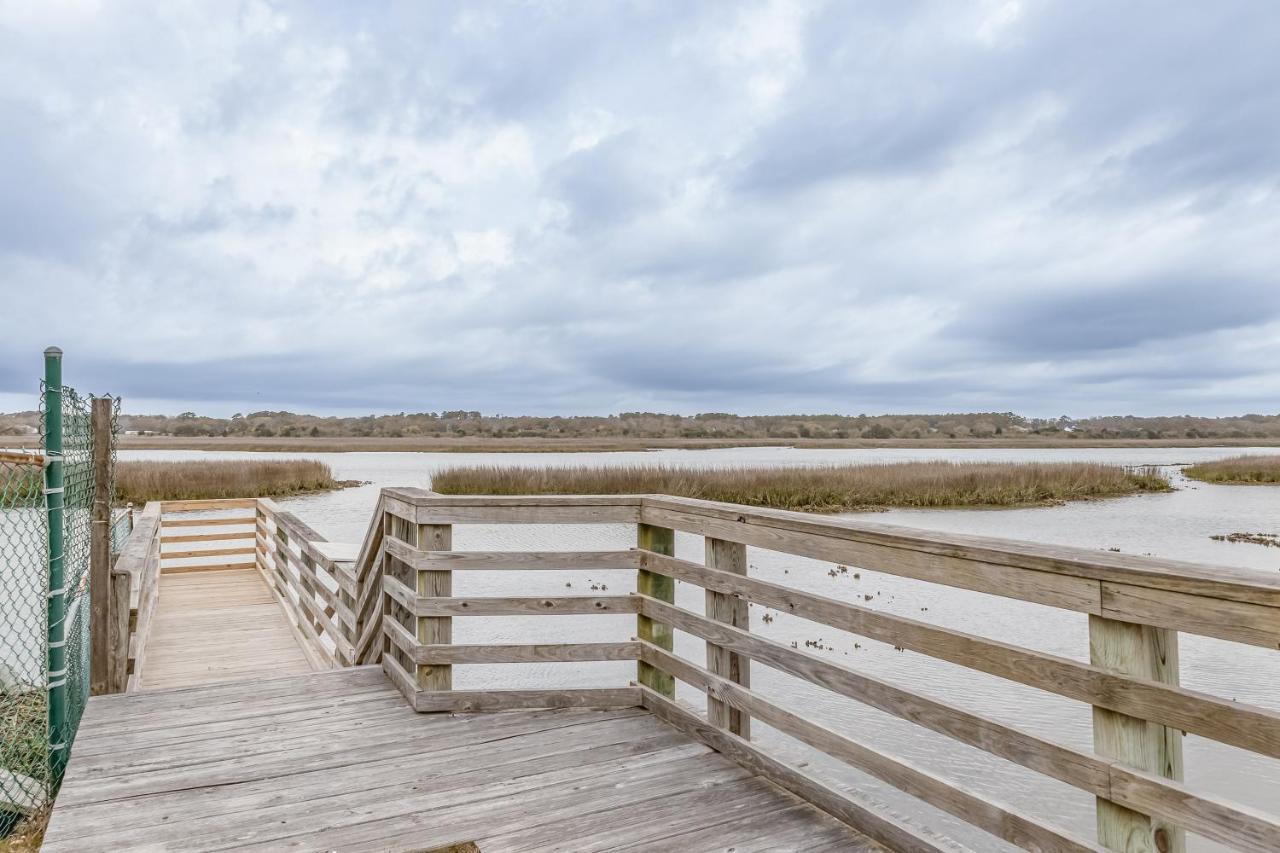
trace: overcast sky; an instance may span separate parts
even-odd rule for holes
[[[337,413],[465,408],[494,413],[605,413],[632,409],[758,413],[1010,410],[1036,415],[1280,412],[1280,10],[1271,2],[833,2],[827,3],[549,2],[512,3],[0,2],[0,410],[32,408],[44,346],[63,346],[69,383],[125,396],[125,410],[220,413],[267,408]]]

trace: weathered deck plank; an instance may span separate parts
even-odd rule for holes
[[[284,616],[258,572],[251,569],[171,574],[161,573],[159,594],[142,673],[141,690],[151,690],[200,685],[311,671],[311,667]]]
[[[415,714],[376,668],[365,667],[275,679],[92,698],[44,844],[49,853],[82,849],[421,850],[472,841],[485,853],[543,850],[798,850],[838,841],[849,851],[880,849],[848,828],[638,708],[600,709],[577,708],[470,715]]]

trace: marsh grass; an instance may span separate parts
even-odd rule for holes
[[[432,489],[447,494],[531,495],[536,494],[664,494],[783,509],[830,512],[897,507],[1009,507],[1039,505],[1169,490],[1171,485],[1156,468],[1133,468],[1091,463],[968,463],[933,461],[838,466],[710,469],[662,466],[554,468],[476,466],[451,468],[433,477]]]
[[[353,482],[335,480],[330,466],[318,460],[296,460],[154,461],[123,461],[117,464],[116,498],[118,502],[143,503],[150,500],[174,500],[285,496],[344,488]]]
[[[1189,478],[1211,483],[1228,484],[1280,484],[1280,455],[1242,455],[1224,459],[1196,464],[1184,468],[1183,473]]]

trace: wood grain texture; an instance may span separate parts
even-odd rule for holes
[[[731,523],[731,530],[747,531],[752,528],[773,531],[783,541],[796,541],[782,534],[789,531],[942,557],[951,557],[992,567],[1003,566],[1019,570],[1086,580],[1115,582],[1280,608],[1280,580],[1251,570],[1105,552],[1083,548],[916,529],[857,519],[823,517],[815,514],[759,508],[667,496],[646,496],[642,513],[652,523],[670,523],[676,519],[659,513],[677,513],[688,517],[669,525],[692,533],[700,523],[712,520]],[[890,567],[864,566],[895,573],[892,564],[909,558],[905,556],[889,560]],[[1023,590],[993,593],[1023,598]],[[736,535],[724,535],[729,540],[756,544]]]
[[[165,514],[217,510],[228,510],[249,509],[256,510],[258,499],[252,498],[234,499],[182,500],[161,502],[162,510]]]
[[[445,690],[441,691],[421,690],[413,699],[416,711],[464,713],[575,707],[595,708],[638,707],[641,703],[638,689],[626,688],[548,689]]]
[[[494,551],[469,551],[463,552],[441,551],[422,552],[394,538],[387,543],[387,553],[402,560],[415,569],[455,571],[620,571],[639,569],[639,553],[633,550],[617,551],[550,551],[528,552]]]
[[[412,614],[419,616],[468,616],[620,614],[637,613],[638,603],[629,595],[590,596],[514,597],[466,597],[434,598],[416,595],[394,577],[384,576],[383,586],[388,595]]]
[[[1119,583],[1102,582],[1102,616],[1110,619],[1184,631],[1272,649],[1280,649],[1280,608]]]
[[[741,764],[748,769],[826,811],[868,836],[894,850],[915,853],[938,853],[963,849],[953,843],[932,836],[893,817],[881,806],[837,790],[811,775],[796,769],[774,758],[744,739],[709,724],[671,699],[645,687],[639,687],[644,707],[673,726]]]
[[[708,589],[705,593],[705,612],[708,618],[725,623],[749,632],[749,602],[745,598]],[[750,659],[708,641],[706,646],[707,668],[713,673],[745,687],[750,687]],[[749,572],[745,545],[707,537],[704,544],[706,566],[717,570],[745,576]],[[712,724],[726,728],[734,734],[750,741],[750,719],[739,706],[728,706],[709,692],[707,698],[707,718]]]
[[[128,611],[117,615],[113,591],[112,575],[111,530],[112,508],[111,503],[114,459],[112,426],[114,402],[109,396],[91,400],[90,428],[92,445],[92,481],[94,498],[90,510],[89,582],[88,595],[90,640],[89,659],[89,687],[92,694],[116,692],[117,685],[111,675],[122,667],[114,658],[118,646],[113,641],[113,628],[119,618],[127,621]]]
[[[973,793],[903,759],[887,754],[804,718],[731,681],[647,643],[642,645],[642,657],[725,704],[735,707],[768,725],[930,804],[1021,848],[1030,850],[1095,851],[1100,849],[1093,842],[1047,825],[1012,806]]]
[[[377,668],[361,667],[327,673],[101,698],[125,702],[90,701],[67,779],[44,841],[47,853],[87,850],[427,850],[473,841],[485,852],[606,849],[710,851],[787,849],[877,851],[875,843],[636,707],[602,709],[573,707],[482,715],[414,714]],[[668,838],[690,837],[674,848]],[[173,743],[188,744],[189,757]]]
[[[711,588],[743,595],[750,600],[840,629],[1128,715],[1168,725],[1272,757],[1280,757],[1280,713],[1271,710],[1149,680],[1118,675],[1103,668],[943,628],[756,579],[716,571],[703,565],[647,553],[643,558],[651,571],[658,571]],[[656,604],[653,612],[666,612]]]
[[[1092,616],[1089,620],[1089,642],[1091,663],[1110,672],[1176,686],[1179,678],[1177,633],[1172,631]],[[1155,722],[1096,706],[1093,710],[1093,736],[1095,751],[1130,767],[1172,780],[1182,781],[1182,733]],[[1149,851],[1180,853],[1185,850],[1185,835],[1181,828],[1164,820],[1116,803],[1109,796],[1096,798],[1097,839],[1107,848],[1125,853],[1145,853]]]
[[[637,546],[641,551],[674,557],[674,530],[645,524],[637,524]],[[675,582],[671,577],[648,571],[642,566],[637,575],[637,591],[642,595],[661,601],[674,602]],[[641,612],[637,618],[637,635],[640,640],[652,643],[669,651],[673,648],[674,637],[672,626]],[[669,697],[674,697],[675,685],[673,677],[640,660],[637,665],[637,679],[639,683]]]
[[[152,690],[311,671],[311,667],[285,621],[284,615],[255,570],[161,576],[153,629],[147,643],[147,663],[139,689]]]
[[[232,518],[206,518],[184,519],[165,518],[162,525],[164,529],[183,528],[192,528],[230,526],[252,526],[255,522],[254,517],[245,516]]]
[[[452,622],[450,616],[417,614],[417,641],[424,646],[446,646],[452,643]],[[448,598],[452,596],[452,574],[449,570],[417,569],[416,574],[418,600],[430,602],[435,599]],[[449,691],[452,685],[452,667],[445,661],[417,661],[416,682],[423,691]],[[420,524],[416,526],[417,549],[422,552],[446,552],[452,550],[452,527],[447,524]]]

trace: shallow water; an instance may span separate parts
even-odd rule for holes
[[[563,454],[355,453],[343,454],[258,454],[185,451],[124,451],[121,459],[306,457],[327,461],[339,478],[370,481],[359,488],[280,501],[333,541],[360,541],[381,486],[429,486],[433,473],[453,465],[589,465],[680,464],[707,466],[803,465],[900,460],[1093,461],[1164,467],[1179,489],[1175,492],[1019,510],[896,510],[874,515],[878,522],[1239,566],[1265,573],[1280,571],[1280,549],[1212,541],[1209,536],[1239,531],[1276,533],[1280,488],[1198,484],[1181,478],[1175,465],[1251,452],[1280,454],[1280,448],[952,449],[827,450],[756,448],[749,449]],[[751,575],[917,619],[1084,661],[1088,658],[1086,618],[1082,615],[857,569],[830,577],[831,564],[750,549]],[[830,726],[932,770],[970,790],[994,796],[1087,837],[1094,835],[1091,796],[757,664],[752,685]],[[822,649],[809,649],[847,665],[1079,748],[1091,749],[1090,712],[1087,706],[787,616],[753,606],[751,631],[786,642],[821,641]],[[1261,649],[1183,634],[1180,647],[1183,685],[1273,708],[1280,708],[1280,654]],[[1280,763],[1188,735],[1183,742],[1188,783],[1271,812],[1280,811]],[[625,639],[635,632],[633,617],[580,617],[471,618],[454,620],[455,642],[520,642]],[[633,526],[456,526],[454,548],[495,550],[626,548],[635,543]],[[538,664],[455,667],[456,687],[597,686],[625,684],[635,673],[630,663]],[[634,577],[541,572],[455,574],[455,595],[533,595],[588,592],[605,583],[610,593],[631,591]],[[842,784],[855,786],[981,849],[1003,849],[998,842],[757,724],[755,737],[782,743]],[[701,537],[679,534],[677,555],[702,561]],[[702,642],[678,633],[676,651],[697,662],[705,656]],[[701,612],[703,591],[680,583],[677,594],[680,604]],[[1194,837],[1188,846],[1195,851],[1220,849]],[[690,689],[682,698],[700,698]]]

